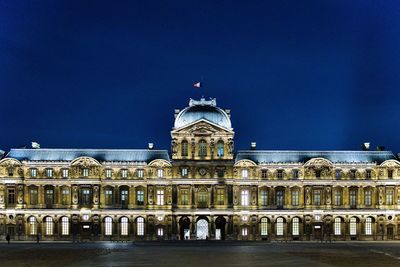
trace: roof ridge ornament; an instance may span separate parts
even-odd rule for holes
[[[196,105],[200,105],[203,106],[207,105],[211,106],[216,107],[216,98],[210,98],[210,100],[206,100],[203,96],[200,100],[195,100],[191,98],[190,97],[189,106],[191,107]]]

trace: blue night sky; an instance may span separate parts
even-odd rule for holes
[[[174,119],[174,109],[187,107],[189,98],[216,97],[219,107],[232,109],[232,123],[236,133],[236,149],[248,149],[250,141],[256,141],[259,149],[344,150],[358,150],[363,142],[370,141],[373,147],[380,145],[400,153],[399,95],[400,75],[400,1],[357,0],[331,1],[110,1],[28,1],[0,0],[0,95],[1,99],[0,124],[0,149],[6,150],[37,140],[43,147],[88,148],[145,148],[148,142],[154,142],[157,148],[170,149],[170,132]],[[192,84],[203,77],[204,88],[194,89]]]

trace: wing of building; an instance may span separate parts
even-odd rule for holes
[[[400,163],[391,151],[272,151],[255,149],[234,152],[234,131],[231,124],[230,111],[219,108],[214,100],[190,100],[188,107],[175,111],[175,121],[171,133],[171,150],[134,149],[11,149],[0,161],[0,235],[4,236],[8,233],[15,239],[34,240],[38,237],[47,240],[131,240],[220,239],[243,240],[385,240],[400,239]]]

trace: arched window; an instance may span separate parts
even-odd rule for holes
[[[144,234],[144,219],[143,217],[139,217],[139,219],[138,217],[136,221],[137,223],[137,235],[139,236],[143,236]]]
[[[336,219],[335,217],[334,224],[334,235],[341,235],[341,218],[337,217]]]
[[[188,155],[188,142],[187,140],[183,140],[181,144],[181,156],[183,157],[187,157]]]
[[[32,216],[33,217],[29,217],[29,234],[32,235],[36,235],[37,233],[37,222],[36,218]]]
[[[292,224],[292,235],[294,236],[298,236],[299,234],[299,218],[295,217],[294,219],[293,217]]]
[[[51,217],[46,217],[45,224],[46,231],[46,235],[49,236],[53,235],[53,221]]]
[[[105,231],[105,235],[108,236],[112,235],[112,218],[110,217],[106,217],[104,221],[105,223],[104,229]]]
[[[365,223],[365,235],[372,235],[372,219],[371,217],[367,217]]]
[[[277,218],[276,223],[276,235],[279,236],[283,236],[284,233],[283,224],[284,223],[283,218],[279,217],[281,218]]]
[[[356,236],[357,229],[356,231],[357,219],[354,217],[353,216],[350,220],[350,235],[354,236],[355,234]]]
[[[61,234],[64,235],[69,235],[69,218],[67,217],[62,217],[61,222]]]
[[[264,236],[268,235],[268,219],[264,217],[264,218],[261,219],[261,235]]]
[[[219,142],[218,140],[217,147],[217,156],[219,157],[223,157],[224,155],[224,143],[221,139]]]
[[[120,225],[121,227],[121,235],[123,236],[127,236],[128,234],[128,228],[129,224],[128,219],[127,217],[123,217],[122,216]]]
[[[207,144],[205,140],[200,140],[199,143],[199,151],[198,153],[199,157],[206,157],[207,155]]]

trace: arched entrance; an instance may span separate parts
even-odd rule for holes
[[[201,240],[209,239],[208,238],[208,221],[204,218],[200,217],[197,221],[196,226],[196,239]]]
[[[215,239],[218,240],[225,240],[225,229],[226,221],[224,217],[219,215],[215,221],[216,230],[215,235]]]
[[[179,222],[180,230],[180,239],[183,240],[189,240],[190,238],[190,220],[189,218],[185,216],[186,217],[182,217]]]

